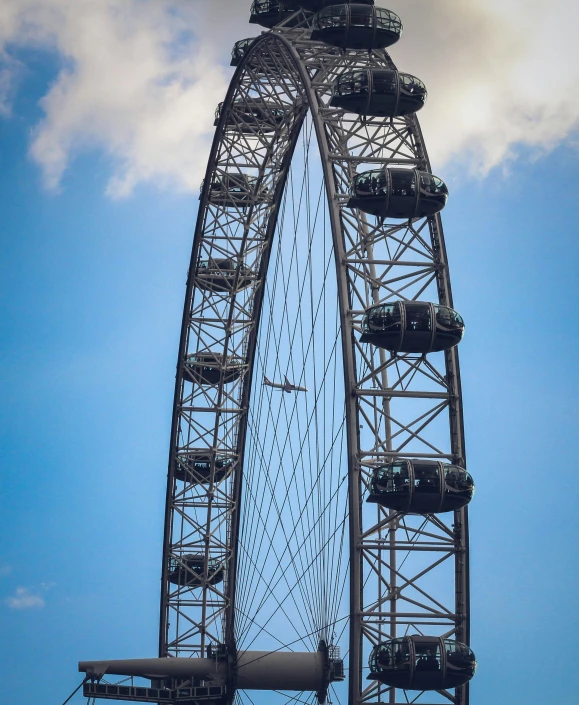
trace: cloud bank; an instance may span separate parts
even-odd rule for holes
[[[45,607],[45,601],[43,597],[30,591],[28,588],[20,587],[16,589],[15,595],[4,600],[7,606],[12,609],[18,610],[37,609]]]
[[[61,71],[40,102],[44,113],[31,138],[30,154],[41,167],[47,187],[57,189],[70,162],[83,150],[100,149],[110,158],[112,174],[107,191],[113,197],[128,196],[139,183],[147,182],[184,191],[196,191],[202,178],[212,132],[213,111],[227,89],[229,51],[234,40],[256,33],[260,29],[247,24],[250,0],[2,0],[0,7],[0,119],[9,119],[10,101],[17,87],[19,69],[15,47],[32,47],[56,52],[63,58]],[[572,137],[579,121],[579,44],[575,38],[579,7],[565,0],[552,0],[547,7],[537,0],[407,0],[379,1],[402,15],[406,35],[390,52],[400,69],[420,76],[427,84],[430,97],[421,119],[435,170],[454,162],[481,176],[515,158],[521,148],[541,155]]]
[[[420,117],[433,162],[436,166],[456,160],[476,174],[485,176],[491,169],[512,160],[523,147],[536,155],[546,153],[572,136],[579,124],[579,94],[575,88],[579,80],[579,45],[576,39],[576,27],[579,20],[579,5],[563,0],[553,0],[547,5],[541,0],[416,0],[394,0],[382,3],[399,12],[404,21],[406,34],[390,52],[399,67],[423,78],[429,90],[429,101]]]
[[[116,197],[128,195],[139,182],[153,181],[161,185],[187,190],[197,189],[204,170],[202,166],[210,137],[213,113],[226,88],[226,75],[218,60],[217,47],[204,37],[199,39],[190,32],[203,30],[201,3],[173,3],[162,0],[2,0],[0,7],[0,52],[9,57],[9,49],[22,46],[56,51],[62,57],[63,67],[41,102],[45,117],[36,127],[30,149],[32,157],[41,166],[47,187],[57,189],[70,160],[82,150],[101,149],[111,158],[113,174],[107,190]],[[7,113],[6,98],[12,88],[5,71],[10,71],[10,64],[4,61],[4,74],[0,73],[0,104]]]

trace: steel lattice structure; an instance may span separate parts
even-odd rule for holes
[[[226,589],[207,585],[195,600],[189,588],[166,589],[162,607],[161,653],[204,653],[207,644],[233,640],[235,612],[235,558],[244,447],[256,335],[272,237],[292,152],[307,108],[312,110],[323,160],[336,256],[346,383],[348,452],[350,472],[351,624],[350,663],[362,663],[361,640],[378,641],[386,634],[395,635],[410,625],[435,625],[469,643],[467,510],[462,510],[450,525],[433,515],[415,520],[375,507],[361,509],[360,497],[367,485],[368,469],[386,457],[424,457],[465,463],[458,352],[454,349],[446,354],[442,368],[424,356],[410,355],[387,356],[384,351],[368,350],[358,342],[361,316],[372,303],[393,298],[418,299],[434,284],[441,304],[453,305],[441,220],[438,216],[409,223],[378,223],[345,206],[352,180],[360,163],[408,165],[431,171],[416,115],[391,120],[367,119],[327,106],[334,81],[345,69],[365,66],[394,67],[386,51],[346,52],[308,40],[308,30],[278,28],[257,40],[235,74],[225,102],[207,170],[189,278],[177,384],[171,468],[178,466],[181,456],[202,444],[211,452],[235,458],[236,468],[224,486],[216,485],[214,498],[197,497],[198,507],[186,498],[189,492],[204,495],[204,486],[176,487],[174,477],[169,479],[164,585],[170,563],[194,547],[228,562]],[[221,348],[224,359],[233,356],[243,360],[247,371],[232,389],[184,383],[183,368],[187,353]],[[240,140],[240,132],[223,129],[235,103],[250,103],[257,98],[289,110],[283,127],[271,135],[258,130]],[[230,290],[217,294],[199,287],[198,262],[224,256],[246,264],[254,286],[240,291],[233,280]],[[209,185],[218,178],[251,173],[259,179],[251,204],[231,210],[210,197]],[[450,557],[457,587],[445,605],[421,590],[418,579]],[[450,414],[450,443],[443,450],[429,439],[429,425],[443,413]],[[412,550],[429,557],[419,575],[407,575],[397,570],[397,557]],[[376,683],[360,696],[362,684],[350,668],[350,685],[353,702],[370,702],[381,697]],[[167,625],[171,611],[180,616],[184,627],[170,635]],[[175,541],[175,517],[180,518],[188,529]],[[412,587],[421,597],[405,599],[404,591]],[[466,703],[466,692],[458,693],[455,702]],[[271,195],[263,201],[260,188]],[[422,453],[410,449],[420,443]]]
[[[348,700],[351,705],[410,702],[404,692],[363,676],[370,649],[383,641],[414,632],[450,637],[469,645],[469,581],[467,508],[448,514],[410,515],[365,502],[374,468],[395,459],[430,459],[466,466],[458,351],[430,354],[392,353],[359,341],[366,309],[380,302],[425,300],[452,307],[452,292],[440,215],[403,221],[373,217],[348,206],[351,183],[362,166],[396,166],[431,171],[417,115],[389,118],[364,117],[330,106],[333,85],[346,70],[365,68],[396,68],[386,50],[343,50],[310,39],[311,15],[298,11],[287,21],[255,38],[237,68],[220,112],[202,191],[188,280],[177,372],[167,496],[162,581],[160,657],[203,657],[222,648],[234,659],[242,638],[244,613],[239,601],[241,549],[258,544],[240,541],[240,534],[249,530],[275,534],[266,517],[251,518],[251,507],[267,506],[256,495],[270,492],[247,485],[248,466],[257,460],[259,437],[268,433],[266,422],[256,431],[258,370],[264,372],[262,334],[275,320],[267,284],[282,223],[292,198],[288,193],[292,160],[307,127],[319,151],[318,169],[331,241],[339,346],[329,356],[343,368],[343,399],[335,400],[343,441],[345,477],[349,560],[336,569],[336,580],[344,575],[349,584],[348,627]],[[339,592],[312,629],[313,640],[335,641]],[[328,539],[321,537],[311,559],[332,562],[340,542],[337,518]],[[279,564],[292,562],[298,584],[302,578],[295,565],[300,553],[272,547],[260,565],[264,570],[272,550]],[[437,701],[469,705],[467,684],[452,692],[440,690]],[[286,495],[300,489],[297,480],[283,488]],[[271,597],[267,591],[268,577],[263,575],[263,604]],[[245,592],[252,593],[253,585],[244,572]],[[432,703],[432,695],[424,694],[415,702]],[[318,324],[318,311],[310,316],[312,331]],[[259,105],[259,121],[247,121]],[[276,527],[285,520],[280,509]]]

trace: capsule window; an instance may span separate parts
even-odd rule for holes
[[[424,465],[414,462],[415,489],[422,494],[433,493],[440,494],[440,480],[438,464],[424,464]]]
[[[364,172],[355,178],[353,191],[358,196],[373,196],[387,193],[387,175],[385,170],[379,170],[375,171]]]
[[[343,74],[340,78],[337,85],[337,93],[342,96],[364,94],[368,94],[368,75],[366,71],[357,71]]]
[[[351,83],[351,93],[358,94],[368,94],[368,76],[367,72],[363,71],[353,73],[353,80]]]
[[[233,65],[240,63],[254,41],[254,38],[250,38],[246,39],[240,40],[234,44],[232,52],[232,62],[236,62]]]
[[[410,197],[415,198],[416,194],[415,177],[414,171],[405,171],[399,170],[395,172],[392,170],[392,197]]]
[[[397,90],[396,72],[392,71],[375,71],[373,75],[373,94],[382,95],[394,95]]]
[[[407,496],[410,492],[410,479],[409,466],[408,462],[404,461],[392,464],[381,468],[376,478],[375,489],[379,492],[383,492],[394,493]]]
[[[399,75],[401,88],[404,92],[412,94],[417,93],[426,93],[426,87],[424,83],[417,78],[409,74],[400,73]]]
[[[453,465],[446,467],[445,483],[447,488],[456,491],[471,491],[474,487],[474,481],[471,475],[462,468]]]
[[[432,175],[424,173],[420,174],[420,182],[421,190],[426,193],[432,194],[436,194],[436,186]]]
[[[393,666],[398,670],[409,670],[411,667],[411,656],[408,641],[404,639],[393,640],[392,646],[393,654]]]
[[[464,322],[461,316],[455,311],[445,306],[435,306],[436,318],[437,324],[445,328],[452,329],[459,329],[464,327]]]
[[[451,310],[451,319],[453,322],[454,327],[464,327],[464,321],[461,315],[456,312],[457,311]]]
[[[395,32],[400,35],[402,32],[402,24],[400,18],[393,12],[384,8],[376,7],[375,6],[376,28]]]
[[[394,652],[395,648],[393,643],[388,644],[381,644],[379,647],[375,656],[376,660],[376,665],[381,669],[390,669],[394,667]]]
[[[319,29],[327,29],[339,27],[345,27],[347,23],[348,6],[344,4],[345,5],[332,6],[321,11],[317,16],[317,25]]]
[[[429,671],[441,671],[441,659],[440,644],[434,641],[425,643],[415,642],[415,669],[420,672]]]
[[[415,304],[411,302],[408,302],[405,307],[406,313],[406,330],[416,332],[426,332],[431,331],[431,322],[430,307],[423,304]]]
[[[373,308],[368,318],[368,328],[380,331],[393,330],[400,330],[401,318],[400,309],[397,303],[391,304],[384,304]]]
[[[355,5],[351,7],[351,12],[350,27],[372,27],[373,25],[374,14],[372,6],[359,6]]]
[[[447,664],[456,668],[464,668],[474,664],[475,660],[474,654],[468,646],[451,640],[444,640],[447,660]]]
[[[434,195],[447,194],[448,192],[446,185],[441,179],[431,174],[420,172],[420,183],[421,191],[425,193]]]
[[[269,13],[276,12],[280,10],[280,8],[278,0],[254,0],[252,10],[255,14],[264,13]]]
[[[402,671],[410,671],[412,664],[412,658],[409,644],[407,639],[395,639],[388,643],[380,644],[371,656],[370,664],[371,670],[376,668],[380,671],[387,671],[391,670]]]

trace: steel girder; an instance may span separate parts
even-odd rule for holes
[[[333,82],[343,70],[367,66],[394,67],[387,52],[342,51],[310,40],[306,18],[298,28],[278,27],[257,39],[236,71],[223,106],[204,181],[190,267],[177,372],[167,495],[161,603],[160,655],[205,656],[208,645],[235,645],[235,581],[244,449],[255,350],[266,274],[280,203],[297,137],[307,109],[312,111],[324,170],[336,261],[343,346],[350,499],[350,610],[349,697],[351,705],[407,702],[402,694],[375,681],[363,681],[364,662],[372,646],[388,638],[416,632],[450,636],[469,644],[468,518],[466,508],[451,515],[409,516],[364,503],[373,467],[392,458],[429,458],[465,465],[464,437],[458,351],[426,356],[388,353],[359,342],[363,313],[370,304],[391,300],[429,300],[453,306],[441,219],[436,217],[408,222],[382,221],[346,207],[350,184],[360,166],[399,165],[431,170],[416,116],[384,120],[357,116],[328,106]],[[242,360],[242,371],[237,381],[209,386],[184,374],[187,355],[209,350],[220,354],[224,370],[229,356]],[[240,104],[250,109],[257,99],[286,112],[284,120],[265,120],[276,129],[236,128]],[[207,289],[198,264],[220,258],[245,265],[235,269],[224,290]],[[169,579],[172,565],[189,571],[183,557],[192,554],[205,555],[205,574],[192,576],[202,587],[172,585]],[[210,481],[200,484],[191,473],[179,481],[176,471],[193,452],[212,457]],[[225,567],[225,583],[212,586],[208,570],[209,558]],[[468,705],[467,686],[439,696],[458,705]],[[233,468],[226,478],[217,482],[216,457],[230,459]],[[238,187],[245,177],[254,177],[246,193]]]

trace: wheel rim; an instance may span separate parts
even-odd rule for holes
[[[344,383],[346,451],[342,455],[348,468],[349,542],[349,702],[402,701],[403,693],[364,679],[368,651],[379,641],[426,627],[469,643],[468,530],[466,507],[452,515],[412,518],[363,504],[375,464],[397,457],[426,457],[464,465],[465,459],[458,354],[454,348],[436,357],[399,354],[391,358],[386,352],[358,342],[363,311],[374,303],[400,298],[429,300],[453,306],[440,216],[418,219],[410,223],[382,222],[346,208],[348,187],[359,165],[379,162],[431,170],[416,116],[373,121],[330,108],[331,84],[340,72],[366,66],[395,68],[385,51],[343,53],[307,39],[306,30],[279,28],[257,40],[238,68],[223,107],[203,191],[191,265],[180,352],[167,499],[160,646],[161,655],[204,655],[207,645],[225,642],[232,650],[245,630],[236,613],[235,589],[248,571],[239,556],[243,472],[256,473],[257,444],[250,428],[252,383],[255,395],[267,364],[259,363],[259,315],[266,295],[266,276],[291,159],[307,107],[313,107],[311,124],[318,141],[327,199],[327,223],[333,239]],[[192,389],[183,378],[181,361],[197,351],[191,341],[206,346],[210,338],[217,353],[246,360],[248,370],[233,384],[219,384],[215,390]],[[224,589],[207,584],[199,595],[169,588],[167,565],[201,541],[208,558],[220,557],[227,569]],[[184,489],[174,477],[176,457],[195,443],[236,458],[235,470],[220,484]],[[291,113],[283,130],[252,135],[231,140],[230,105],[256,97],[263,99],[280,101]],[[255,274],[254,286],[237,291],[235,280],[216,305],[214,292],[203,291],[194,284],[197,261],[219,254],[229,256],[232,250]],[[232,168],[257,177],[256,196],[243,205],[226,206],[209,202],[209,183]],[[452,702],[468,703],[468,685],[456,689]],[[193,518],[188,513],[193,497],[205,505]],[[323,635],[323,620],[318,622],[315,639]],[[431,581],[443,566],[445,575]]]

